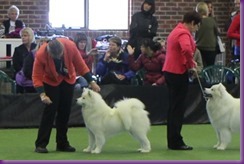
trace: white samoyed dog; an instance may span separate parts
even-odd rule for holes
[[[231,141],[232,135],[232,133],[241,131],[240,130],[240,100],[239,98],[235,98],[230,94],[227,92],[225,87],[223,84],[219,83],[219,84],[214,85],[210,88],[205,88],[205,96],[208,98],[206,108],[207,108],[207,112],[210,122],[215,130],[217,137],[218,141],[216,145],[213,146],[218,150],[225,150],[227,146]]]
[[[82,95],[77,100],[77,104],[82,106],[82,111],[83,117],[86,127],[88,131],[89,139],[89,143],[88,147],[83,150],[83,152],[100,153],[108,137],[112,136],[119,133],[123,131],[128,131],[134,138],[140,142],[140,148],[137,150],[144,153],[150,152],[151,148],[150,142],[147,137],[147,134],[150,129],[150,121],[148,117],[149,113],[145,110],[145,105],[139,100],[135,98],[130,98],[121,100],[115,103],[114,107],[112,108],[107,105],[100,94],[89,89],[84,88]]]

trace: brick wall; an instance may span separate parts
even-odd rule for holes
[[[20,15],[19,18],[24,21],[26,25],[36,30],[40,28],[44,28],[45,24],[48,23],[48,9],[49,11],[48,4],[49,0],[0,0],[0,22],[7,18],[7,10],[9,6],[13,4],[19,7],[20,11]],[[194,9],[197,3],[202,0],[155,0],[156,6],[156,12],[155,14],[157,18],[159,23],[158,36],[166,38],[169,33],[172,29],[182,18],[183,14],[187,11]],[[227,42],[226,36],[226,32],[224,28],[225,23],[227,20],[232,7],[232,0],[212,0],[214,8],[214,12],[217,20],[218,26],[220,27],[221,33],[222,38]],[[87,34],[92,37],[96,37],[100,35],[107,34],[115,34],[123,38],[128,38],[128,31],[86,31]],[[130,17],[134,13],[140,10],[141,4],[144,0],[132,0],[131,5],[132,3]],[[69,31],[71,30],[66,30],[64,34],[72,38],[77,31],[75,30]]]

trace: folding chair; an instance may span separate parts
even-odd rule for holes
[[[0,94],[5,94],[16,93],[16,85],[15,81],[8,76],[4,71],[0,70]]]
[[[202,78],[204,78],[205,82],[208,84],[215,84],[219,83],[228,84],[234,84],[238,82],[239,82],[240,78],[235,72],[235,71],[230,68],[224,66],[218,65],[213,65],[203,68],[203,69],[201,73]]]

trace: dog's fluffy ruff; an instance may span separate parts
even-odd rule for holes
[[[82,111],[83,117],[86,127],[88,130],[89,140],[89,144],[87,148],[83,150],[84,152],[99,153],[102,151],[102,148],[105,143],[107,138],[111,136],[119,133],[123,131],[127,131],[136,139],[140,142],[141,146],[138,150],[141,152],[150,152],[151,149],[150,142],[147,137],[147,133],[150,128],[150,121],[148,117],[148,112],[144,110],[145,106],[140,100],[133,98],[121,100],[116,103],[113,108],[109,107],[106,103],[102,98],[101,95],[89,89],[84,89],[81,97],[77,99],[77,103],[82,106]]]

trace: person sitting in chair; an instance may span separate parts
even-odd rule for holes
[[[155,42],[150,39],[145,39],[142,41],[141,50],[141,54],[137,59],[135,62],[134,55],[133,57],[135,48],[133,48],[129,45],[128,44],[127,49],[129,53],[129,64],[131,68],[133,71],[137,71],[143,68],[145,71],[145,77],[143,81],[144,86],[145,85],[161,85],[165,84],[165,79],[162,71],[161,71],[164,64],[165,59],[165,55],[161,50],[161,45],[159,42]]]
[[[131,78],[135,76],[135,72],[129,69],[128,58],[128,54],[121,49],[122,42],[120,38],[118,37],[113,37],[109,39],[109,46],[108,50],[100,60],[98,61],[96,69],[96,73],[101,77],[101,84],[125,84],[127,85],[131,83]]]

